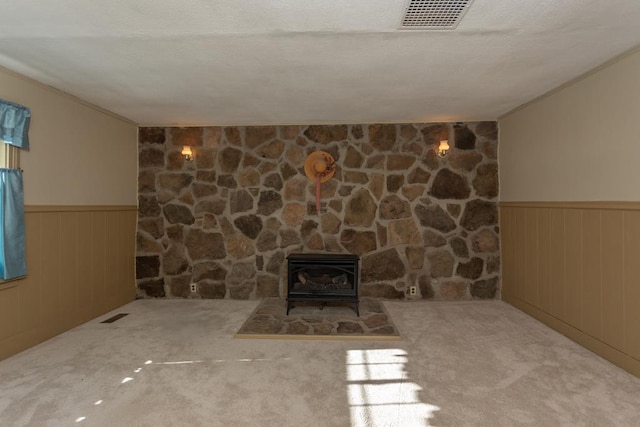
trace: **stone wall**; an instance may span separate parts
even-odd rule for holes
[[[245,299],[286,295],[286,255],[295,252],[357,253],[361,258],[360,295],[387,298],[424,298],[447,299],[494,298],[499,286],[497,123],[493,122],[470,123],[398,124],[250,127],[143,128],[139,131],[139,209],[136,274],[140,297],[191,297]],[[315,184],[304,176],[303,165],[307,154],[318,149],[332,153],[338,166],[334,178],[322,185],[320,214],[315,209]],[[448,139],[452,148],[448,158],[437,157],[436,150],[440,139]],[[185,144],[193,147],[194,160],[188,163],[179,152]],[[417,296],[409,296],[409,286],[417,286]],[[197,293],[190,293],[191,283],[197,284]]]

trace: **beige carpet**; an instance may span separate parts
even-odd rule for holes
[[[333,302],[325,305],[309,302],[299,302],[287,313],[287,304],[284,299],[274,298],[268,298],[263,300],[250,316],[237,333],[235,338],[300,339],[333,339],[356,340],[401,340],[397,329],[380,300],[368,298],[363,298],[359,304],[359,317],[355,311],[352,304]]]
[[[0,426],[30,426],[337,426],[342,427],[389,426],[637,426],[640,419],[640,380],[600,358],[503,302],[496,301],[456,303],[442,302],[383,302],[404,340],[395,342],[287,340],[234,340],[235,333],[257,306],[259,301],[198,300],[138,300],[0,363]],[[119,312],[131,313],[112,324],[99,322]]]

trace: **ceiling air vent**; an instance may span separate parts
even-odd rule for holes
[[[400,28],[420,30],[426,29],[445,30],[455,29],[466,12],[473,0],[410,0]]]

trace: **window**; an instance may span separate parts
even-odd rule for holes
[[[19,149],[29,150],[28,130],[31,116],[30,109],[21,105],[0,99],[0,280],[7,280],[20,278],[26,276],[27,272],[26,267],[24,201],[22,171],[19,167]]]
[[[12,168],[16,169],[19,168],[19,150],[18,148],[8,144],[0,144],[0,168]]]
[[[19,169],[19,157],[20,151],[18,148],[11,145],[0,142],[0,168]],[[0,269],[3,273],[0,277],[0,289],[7,287],[11,287],[16,285],[16,282],[6,279],[10,281],[5,281],[2,276],[4,275],[4,265],[5,259],[3,255],[0,259]],[[0,236],[0,241],[3,241],[2,236]],[[0,253],[3,252],[2,248],[0,248]],[[0,232],[2,232],[1,228]]]

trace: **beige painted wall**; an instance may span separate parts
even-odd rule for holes
[[[638,260],[640,253],[640,170],[637,165],[640,154],[640,48],[590,74],[508,114],[499,121],[500,206],[502,277],[502,298],[597,353],[633,373],[640,376],[640,290]]]
[[[4,69],[0,68],[0,98],[19,103],[30,108],[32,116],[29,135],[31,147],[30,152],[21,152],[21,166],[24,170],[25,204],[30,205],[137,205],[137,126],[133,123],[96,109],[60,92]]]
[[[28,106],[32,113],[30,132],[31,151],[21,153],[21,166],[24,170],[26,243],[28,276],[24,279],[0,284],[0,359],[5,358],[129,302],[135,298],[135,232],[137,216],[137,125],[92,107],[72,97],[0,68],[0,98]]]
[[[504,116],[499,120],[500,132],[499,158],[500,166],[500,201],[640,201],[640,169],[637,165],[640,153],[640,50],[636,50],[621,59],[552,94]]]

